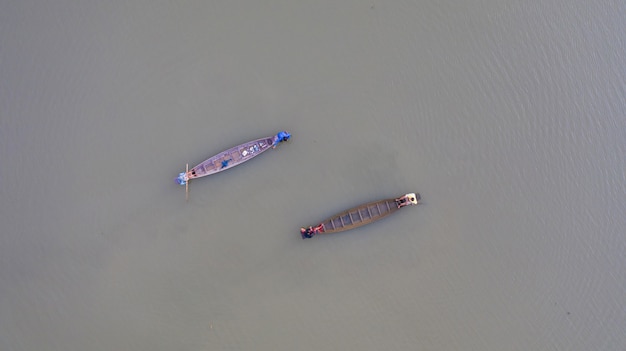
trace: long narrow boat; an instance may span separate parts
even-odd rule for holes
[[[186,185],[192,179],[203,177],[224,171],[250,160],[255,157],[268,150],[274,148],[281,142],[289,140],[291,136],[287,131],[280,131],[277,135],[258,139],[247,142],[221,152],[185,172],[181,172],[176,179],[177,183],[181,185]]]
[[[404,207],[418,204],[421,198],[419,193],[410,193],[398,198],[394,198],[377,201],[365,204],[342,212],[323,221],[319,225],[300,229],[302,238],[311,238],[317,234],[327,234],[340,232],[356,228],[379,220],[395,212]]]

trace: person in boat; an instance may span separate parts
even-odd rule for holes
[[[301,234],[303,238],[311,238],[316,234],[312,231],[312,227],[307,228],[309,229],[301,228]]]
[[[284,131],[280,131],[274,138],[272,148],[276,148],[279,142],[288,141],[291,136],[288,132]]]
[[[317,234],[318,233],[323,232],[323,227],[321,223],[320,225],[314,228],[312,227],[307,228],[309,229],[301,228],[301,234],[303,238],[311,238]]]
[[[410,203],[410,201],[407,196],[404,196],[396,200],[396,203],[398,208],[404,207]]]
[[[399,208],[410,205],[415,204],[420,200],[420,195],[418,194],[407,194],[395,200],[396,203],[398,208]]]

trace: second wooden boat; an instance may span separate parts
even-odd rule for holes
[[[196,166],[185,172],[181,172],[176,179],[177,183],[181,185],[186,185],[192,179],[203,177],[227,170],[248,161],[266,151],[275,147],[281,142],[289,140],[291,135],[285,131],[280,131],[277,135],[258,139],[247,142],[221,152],[216,155],[209,158]]]
[[[307,228],[301,228],[301,235],[303,239],[310,238],[317,234],[327,234],[340,232],[356,228],[376,221],[386,217],[404,207],[418,204],[421,198],[420,193],[410,193],[398,198],[394,198],[377,201],[369,203],[344,211],[325,220],[316,226],[311,226]]]

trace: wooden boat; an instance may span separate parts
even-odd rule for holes
[[[291,135],[285,131],[281,131],[277,135],[258,139],[247,142],[223,151],[192,168],[180,173],[176,179],[177,183],[181,185],[187,185],[190,180],[210,175],[224,171],[248,161],[266,151],[275,147],[281,142],[289,140]]]
[[[387,199],[369,203],[344,211],[325,220],[315,227],[301,228],[301,235],[303,239],[312,237],[317,234],[327,234],[340,232],[360,227],[371,223],[386,217],[404,207],[418,204],[421,198],[419,193],[410,193],[398,198]]]

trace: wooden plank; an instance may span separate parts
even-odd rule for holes
[[[348,212],[348,214],[344,216],[346,217],[344,221],[348,221],[350,222],[346,225],[350,226],[354,224],[354,220],[353,222],[352,218]]]
[[[236,150],[234,150],[230,155],[234,162],[239,162],[237,161],[241,160],[241,156],[239,152]]]

